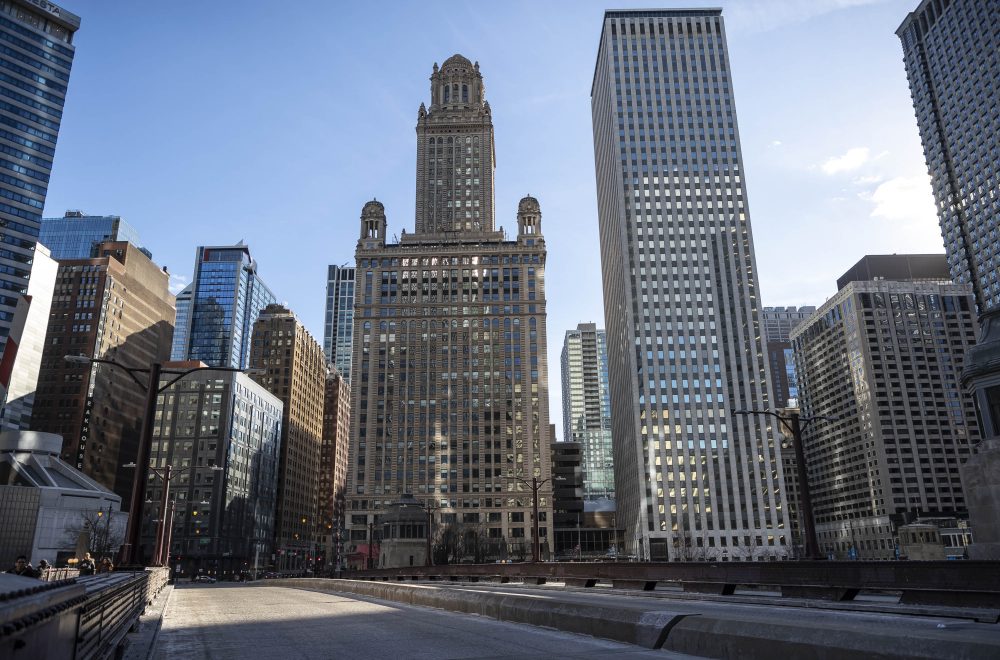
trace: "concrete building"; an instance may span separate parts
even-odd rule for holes
[[[3,172],[0,176],[0,220],[3,226],[0,239],[0,348],[6,341],[19,299],[27,290],[34,249],[38,239],[43,210],[75,51],[74,36],[80,25],[80,18],[53,3],[28,0],[8,0],[0,4],[0,37],[6,47],[0,51],[0,61],[5,75],[0,81],[0,88],[4,101],[0,108]]]
[[[850,281],[791,334],[800,381],[800,405],[803,416],[824,415],[837,421],[817,421],[805,430],[804,445],[820,550],[839,558],[886,559],[894,558],[898,526],[926,517],[966,517],[967,511],[958,468],[969,457],[971,446],[979,439],[973,402],[962,395],[960,379],[965,353],[975,344],[977,328],[971,286],[952,284],[946,272],[939,281],[897,279],[889,270],[872,272],[872,281]]]
[[[0,566],[11,566],[18,555],[25,554],[34,566],[43,558],[54,566],[64,566],[68,560],[89,551],[96,557],[113,556],[124,539],[127,515],[120,513],[121,498],[59,459],[63,439],[53,434],[24,431],[0,431],[0,530]]]
[[[803,306],[798,308],[794,307],[764,307],[761,316],[763,320],[767,354],[770,371],[774,406],[782,407],[796,405],[797,393],[797,380],[793,355],[789,339],[789,335],[792,329],[815,312],[815,306]],[[789,456],[783,456],[787,466]],[[789,474],[786,469],[786,480]],[[793,456],[793,451],[787,453]]]
[[[249,247],[241,242],[233,246],[201,246],[197,248],[190,303],[187,307],[187,323],[178,330],[179,340],[183,337],[184,344],[174,343],[171,360],[198,360],[212,366],[222,366],[245,369],[249,364],[251,334],[258,315],[266,306],[276,302],[275,296],[259,277],[255,260],[251,257]]]
[[[790,306],[788,307],[764,307],[761,313],[765,338],[767,342],[788,342],[791,330],[814,313],[816,306],[804,306],[798,307]]]
[[[353,345],[355,282],[356,270],[354,266],[339,266],[329,265],[328,270],[326,308],[324,331],[324,349],[328,362],[332,363],[347,382],[350,383],[351,370],[353,355]]]
[[[62,458],[129,502],[134,473],[122,465],[135,461],[147,395],[123,369],[102,363],[83,366],[65,361],[65,355],[79,355],[113,361],[130,368],[148,368],[151,363],[168,359],[174,319],[174,296],[169,292],[168,275],[130,242],[103,242],[94,258],[66,260],[59,263],[31,422],[32,430],[60,434],[64,439]]]
[[[585,501],[614,500],[614,477],[611,426],[611,413],[605,331],[592,323],[583,323],[566,333],[561,357],[563,417],[563,441],[578,442],[582,446],[583,496]]]
[[[653,560],[678,559],[695,553],[718,559],[784,557],[790,540],[780,450],[772,423],[762,416],[732,416],[732,409],[769,409],[769,370],[762,338],[758,283],[723,18],[719,9],[675,10],[605,11],[591,95],[611,401],[617,510],[629,553]]]
[[[478,65],[457,54],[432,71],[430,107],[421,104],[418,115],[416,232],[390,243],[384,206],[375,200],[364,205],[357,251],[352,398],[352,439],[348,480],[350,545],[357,547],[368,539],[368,525],[406,493],[438,511],[439,533],[470,532],[515,557],[532,555],[532,478],[544,483],[537,492],[541,556],[550,556],[551,522],[550,441],[546,346],[545,247],[538,200],[527,195],[518,203],[516,237],[494,228],[494,162],[492,117]]]
[[[1000,178],[997,155],[1000,145],[1000,89],[995,83],[1000,74],[1000,63],[995,55],[1000,48],[1000,35],[995,28],[1000,21],[1000,6],[993,0],[923,0],[905,19],[896,32],[903,46],[905,67],[943,235],[952,281],[971,284],[979,313],[1000,306],[1000,213],[996,210]]]
[[[172,566],[180,566],[178,576],[190,576],[202,572],[219,576],[236,575],[270,566],[274,537],[283,403],[243,373],[200,371],[183,377],[158,396],[150,464],[159,470],[171,465],[170,498],[172,502],[170,550]],[[151,472],[146,495],[153,504],[147,504],[144,520],[145,539],[155,539],[155,522],[160,516],[163,480]],[[167,362],[163,368],[177,371],[205,365],[199,362]],[[163,386],[176,376],[165,373],[160,381]],[[151,546],[139,551],[145,556],[152,556]]]
[[[42,359],[58,268],[57,262],[50,258],[48,249],[39,242],[35,248],[31,276],[26,294],[18,301],[10,333],[2,351],[3,356],[0,360],[0,384],[5,389],[0,410],[0,430],[29,430]]]
[[[321,488],[320,472],[323,447],[324,411],[327,369],[322,348],[292,312],[282,305],[272,304],[263,309],[254,325],[250,355],[251,373],[255,381],[279,398],[283,406],[275,533],[275,548],[279,555],[278,565],[279,569],[304,569],[312,567],[317,557],[317,533],[323,525],[319,515]]]
[[[89,258],[95,256],[99,245],[105,242],[130,242],[152,259],[151,253],[143,247],[137,231],[132,225],[118,216],[91,216],[77,210],[66,211],[62,218],[43,218],[38,241],[50,248],[53,258],[57,260]]]
[[[923,281],[936,282],[946,282],[951,280],[947,261],[943,261],[940,254],[922,254],[918,255],[904,254],[893,254],[891,255],[866,255],[836,281],[838,290],[845,288],[850,282],[861,281],[891,280],[917,282]]]
[[[976,542],[970,549],[970,557],[1000,560],[1000,426],[995,424],[1000,415],[989,410],[990,402],[1000,400],[1000,288],[1000,217],[997,194],[1000,182],[997,154],[1000,149],[1000,90],[996,83],[1000,70],[997,53],[1000,48],[1000,6],[993,0],[923,0],[905,19],[896,32],[902,43],[906,70],[952,278],[972,286],[982,329],[980,344],[970,355],[963,381],[979,407],[982,440],[963,469],[962,477],[969,503],[970,518],[976,531]]]
[[[346,380],[333,366],[327,374],[323,413],[323,431],[320,464],[317,542],[319,546],[324,569],[337,569],[342,565],[345,512],[350,431],[350,387]]]

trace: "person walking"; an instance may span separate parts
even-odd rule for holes
[[[102,574],[109,573],[113,572],[114,568],[111,559],[108,557],[104,557],[101,561],[97,569],[98,574]]]
[[[79,572],[80,576],[90,576],[95,574],[96,568],[95,563],[88,551],[78,564]]]
[[[18,575],[31,578],[39,578],[40,574],[28,561],[27,556],[21,555],[16,558],[14,567],[8,570],[7,573]]]

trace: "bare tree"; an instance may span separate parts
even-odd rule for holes
[[[124,541],[124,534],[122,529],[114,525],[109,512],[101,511],[82,511],[78,522],[70,522],[65,528],[66,545],[76,547],[82,542],[87,551],[94,557],[112,556],[116,553]]]

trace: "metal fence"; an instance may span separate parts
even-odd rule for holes
[[[0,658],[9,650],[25,651],[24,657],[71,657],[77,660],[104,659],[117,655],[124,647],[126,634],[137,626],[140,616],[167,582],[170,570],[163,567],[116,572],[85,577],[57,578],[61,569],[53,569],[51,575],[43,575],[37,587],[22,587],[0,595],[9,617],[0,617]]]

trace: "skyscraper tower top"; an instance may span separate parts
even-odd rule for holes
[[[416,219],[415,234],[444,234],[456,232],[475,233],[492,232],[494,227],[494,171],[495,167],[494,138],[490,106],[485,99],[485,89],[478,65],[457,54],[446,60],[440,68],[435,64],[431,78],[431,101],[429,109],[422,103],[418,112],[417,137]]]

